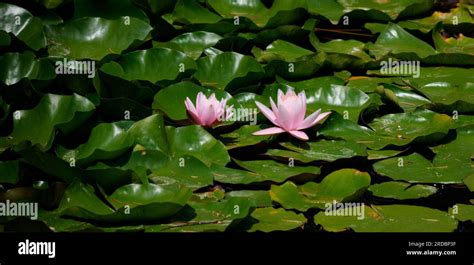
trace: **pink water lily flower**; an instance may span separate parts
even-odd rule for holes
[[[281,90],[278,90],[277,106],[270,96],[271,110],[263,104],[257,101],[255,102],[257,106],[261,111],[276,127],[267,128],[253,133],[253,135],[266,135],[277,134],[287,132],[299,139],[304,140],[308,140],[308,136],[302,130],[312,127],[327,117],[332,112],[327,112],[321,113],[321,109],[318,110],[305,118],[306,110],[306,98],[304,90],[297,95],[291,88],[285,95]]]
[[[208,99],[202,92],[198,92],[196,99],[196,105],[187,97],[184,103],[188,113],[191,119],[195,124],[208,127],[215,125],[222,121],[229,119],[233,114],[232,110],[233,106],[226,108],[227,99],[221,99],[221,101],[218,101],[214,92]]]

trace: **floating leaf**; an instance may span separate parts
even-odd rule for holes
[[[69,96],[46,94],[41,100],[36,107],[30,110],[23,110],[14,112],[13,131],[7,138],[0,138],[0,147],[11,146],[26,141],[30,141],[33,145],[38,144],[43,149],[49,149],[54,138],[54,134],[56,127],[66,133],[69,132],[81,124],[84,120],[88,118],[95,107],[89,100],[76,94]],[[31,128],[35,128],[35,134],[31,134]]]
[[[152,48],[152,49],[137,51],[122,55],[117,62],[110,62],[105,64],[101,67],[101,71],[110,75],[116,76],[130,81],[135,80],[144,80],[153,83],[160,81],[176,79],[180,74],[187,70],[195,69],[195,63],[188,57],[184,53],[166,48]]]
[[[463,179],[464,184],[465,184],[468,188],[472,193],[474,190],[474,174],[468,176]]]
[[[325,53],[316,53],[283,40],[276,40],[266,47],[266,51],[263,51],[258,48],[254,48],[252,51],[258,61],[267,65],[265,69],[268,75],[276,75],[288,78],[295,78],[310,77],[321,68],[326,58]]]
[[[184,209],[173,219],[171,223],[160,225],[147,227],[146,232],[207,232],[224,231],[233,225],[239,222],[243,219],[250,213],[251,209],[250,201],[245,198],[232,198],[217,202],[193,203],[189,203],[189,207]]]
[[[110,0],[102,1],[98,2],[93,0],[74,0],[74,18],[87,17],[100,17],[108,19],[122,19],[126,20],[128,16],[139,19],[148,22],[148,18],[143,10],[134,5],[131,0]]]
[[[112,20],[96,17],[86,17],[68,21],[60,25],[50,25],[46,27],[46,33],[48,40],[52,42],[52,45],[48,46],[48,51],[51,56],[62,57],[66,57],[70,59],[85,59],[100,60],[108,54],[119,54],[130,46],[136,40],[144,40],[151,30],[150,25],[143,21],[130,16],[130,23],[126,23],[122,18]]]
[[[293,209],[304,212],[311,208],[315,208],[324,209],[335,201],[339,202],[352,200],[358,197],[370,184],[370,177],[368,173],[363,172],[353,169],[343,169],[334,172],[325,177],[321,183],[309,182],[301,186],[297,186],[291,182],[287,182],[279,186],[271,186],[270,195],[273,200],[279,203],[286,209]]]
[[[53,66],[47,61],[43,59],[34,59],[34,54],[27,52],[23,53],[7,53],[1,56],[0,57],[0,81],[7,85],[11,85],[15,84],[19,82],[25,78],[32,80],[49,80],[54,78],[55,74]]]
[[[420,95],[412,91],[400,88],[396,86],[389,84],[384,84],[383,87],[377,90],[379,93],[395,103],[406,112],[415,111],[418,107],[432,103],[431,101]]]
[[[166,47],[178,50],[185,53],[188,56],[195,60],[199,58],[204,50],[205,49],[214,46],[222,37],[212,32],[198,31],[193,32],[185,33],[174,38],[168,42],[164,43],[154,43],[154,47]]]
[[[435,54],[436,52],[433,47],[417,38],[412,35],[396,24],[390,22],[385,29],[381,32],[374,45],[368,47],[370,54],[374,56],[378,59],[382,58],[388,55],[399,55],[416,56],[413,58],[424,58]]]
[[[182,23],[190,24],[194,24],[209,23],[211,24],[219,22],[222,18],[218,15],[212,12],[205,8],[197,2],[193,0],[178,0],[178,1],[172,14],[171,15],[172,19]]]
[[[257,131],[263,129],[263,126],[259,125],[244,125],[236,130],[232,132],[226,134],[222,134],[223,139],[221,140],[226,144],[227,149],[231,149],[248,146],[254,145],[267,140],[271,137],[267,135],[257,136],[251,134]]]
[[[217,165],[213,165],[211,168],[212,174],[215,180],[222,183],[235,184],[246,184],[262,182],[270,180],[269,178],[260,174],[247,171],[243,170],[235,169]]]
[[[141,181],[146,183],[149,179],[163,187],[180,185],[194,190],[211,185],[212,185],[213,181],[209,168],[202,162],[196,158],[188,155],[170,156],[157,150],[140,150],[140,148],[136,148],[132,153],[130,159],[122,168],[124,170],[132,170],[137,174]]]
[[[174,156],[185,155],[193,155],[208,165],[214,164],[223,165],[227,164],[230,160],[229,156],[224,145],[200,126],[189,126],[177,128],[169,126],[165,128],[170,146],[170,151]]]
[[[372,192],[374,196],[386,198],[398,199],[399,200],[414,199],[426,197],[433,195],[437,192],[437,188],[427,185],[421,185],[419,184],[415,185],[411,185],[410,183],[390,181],[370,186],[368,190]]]
[[[286,231],[295,229],[302,226],[306,222],[306,218],[303,215],[281,209],[283,208],[276,209],[270,207],[266,208],[255,209],[250,216],[258,221],[257,223],[253,224],[251,228],[247,231],[251,232],[260,231],[264,232],[279,231]]]
[[[268,191],[256,190],[239,190],[235,191],[232,191],[225,194],[225,197],[228,198],[238,197],[239,198],[246,198],[251,202],[252,202],[254,207],[271,207],[272,205],[272,201]]]
[[[258,81],[263,75],[263,71],[260,64],[251,57],[233,52],[224,52],[224,53],[212,56],[207,56],[198,60],[197,61],[197,70],[194,76],[203,86],[223,90],[227,90],[238,87]]]
[[[46,46],[46,40],[45,35],[43,31],[43,24],[41,20],[37,17],[35,17],[27,10],[18,6],[5,3],[0,3],[0,13],[3,15],[0,19],[0,29],[8,33],[11,33],[30,47],[35,50],[38,50]]]
[[[118,189],[109,197],[107,199],[117,210],[118,219],[135,220],[141,220],[141,221],[162,219],[173,215],[179,211],[184,206],[191,195],[191,191],[189,189],[181,187],[172,188],[170,185],[165,188],[158,185],[152,184],[129,184]],[[130,214],[125,213],[125,207],[128,207]]]
[[[344,13],[355,12],[360,12],[360,17],[365,18],[380,20],[395,20],[398,18],[409,16],[412,16],[425,13],[431,9],[433,5],[433,1],[429,0],[417,0],[413,1],[409,0],[402,0],[394,2],[391,1],[387,2],[382,2],[367,0],[357,1],[341,0],[337,0],[344,8]]]
[[[455,205],[449,209],[449,213],[458,220],[464,222],[469,221],[473,222],[474,220],[474,205],[462,204],[457,204]]]
[[[258,26],[262,27],[267,23],[268,19],[268,9],[258,0],[245,0],[238,2],[230,0],[209,0],[208,2],[211,7],[219,13],[222,17],[226,18],[230,18],[234,19],[234,16],[238,16],[246,17],[250,19]]]
[[[288,178],[303,174],[317,174],[321,173],[319,167],[311,166],[291,166],[287,164],[278,163],[272,160],[241,161],[234,159],[235,163],[241,167],[263,176],[264,180],[273,182],[280,183],[288,179]]]
[[[474,23],[474,19],[466,6],[460,6],[453,8],[448,12],[434,11],[431,16],[417,19],[402,21],[398,23],[403,28],[411,30],[418,30],[424,33],[427,33],[432,30],[434,26],[438,24],[441,20],[444,25],[454,25],[454,22],[458,24],[454,26],[468,25],[465,27],[468,27]]]
[[[68,162],[73,161],[80,166],[94,161],[114,158],[123,153],[133,145],[133,139],[128,135],[127,131],[116,124],[112,123],[102,123],[93,128],[87,142],[79,146],[73,150],[69,150],[62,148],[57,150],[57,154],[64,160]]]
[[[174,188],[168,187],[166,189],[154,184],[130,184],[117,189],[107,200],[118,210],[115,210],[109,207],[95,195],[92,186],[78,182],[74,182],[66,190],[63,198],[59,207],[56,211],[62,215],[92,220],[101,220],[111,222],[117,221],[138,220],[144,221],[161,219],[173,215],[183,207],[191,194],[190,190],[185,188]],[[125,205],[130,210],[129,214],[125,213]]]
[[[348,229],[352,229],[356,232],[451,232],[457,228],[457,221],[449,216],[446,212],[425,207],[408,205],[373,205],[370,207],[365,205],[363,209],[365,219],[359,219],[358,216],[341,216],[336,212],[331,216],[324,212],[316,214],[314,220],[316,224],[321,224],[326,231],[335,232],[343,231]],[[341,212],[355,212],[355,209],[347,209]]]
[[[366,156],[366,148],[364,145],[346,141],[324,140],[320,140],[315,142],[307,142],[296,145],[295,143],[284,142],[279,144],[294,152],[290,152],[282,150],[270,150],[266,153],[274,156],[291,157],[293,156],[287,156],[295,152],[298,156],[292,158],[306,162],[316,161],[320,160],[332,162],[338,159],[349,158],[356,156]]]

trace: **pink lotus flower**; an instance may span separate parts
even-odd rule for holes
[[[327,112],[321,113],[321,109],[318,110],[305,118],[306,110],[306,98],[304,90],[297,95],[290,88],[285,95],[281,90],[278,90],[278,105],[275,104],[271,97],[270,98],[271,110],[261,103],[257,101],[255,102],[257,106],[261,111],[276,127],[267,128],[253,133],[253,135],[266,135],[277,134],[287,132],[299,139],[304,140],[308,140],[308,137],[302,130],[312,127],[327,117],[332,112]]]
[[[220,122],[230,118],[233,114],[232,110],[233,106],[226,108],[227,99],[221,99],[221,101],[218,101],[214,92],[208,99],[202,92],[198,92],[195,106],[189,98],[188,96],[184,102],[188,113],[193,122],[198,125],[205,126],[212,126],[217,124]]]

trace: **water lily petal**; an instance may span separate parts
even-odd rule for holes
[[[298,128],[298,130],[302,130],[310,127],[314,125],[314,121],[317,119],[321,112],[321,109],[319,109],[304,119],[302,123]]]
[[[254,135],[268,135],[277,134],[285,132],[284,130],[278,127],[273,127],[269,128],[257,131],[252,134]]]
[[[282,127],[285,131],[289,131],[294,129],[296,128],[292,128],[293,121],[294,117],[292,115],[291,107],[287,106],[286,104],[282,104],[279,108],[279,117],[278,124],[279,122],[281,129]]]
[[[279,111],[275,103],[271,97],[270,98],[270,102],[273,114],[275,115],[275,121],[273,123],[278,126],[280,127],[280,124],[278,123],[279,117]]]
[[[319,123],[331,114],[331,112],[325,112],[323,113],[322,113],[318,116],[316,120],[315,119],[311,125],[312,126],[313,126]]]
[[[217,116],[213,105],[209,105],[207,109],[207,111],[205,111],[203,116],[201,116],[201,120],[202,120],[205,126],[209,126],[213,124],[217,119]]]
[[[197,115],[197,111],[193,103],[189,98],[190,97],[187,97],[184,103],[185,103],[185,106],[187,110],[195,114],[196,115]]]
[[[309,138],[306,133],[305,133],[301,131],[290,131],[289,133],[297,138],[301,140],[308,140]]]
[[[267,107],[263,104],[257,101],[255,101],[255,103],[262,113],[273,123],[275,123],[276,117],[274,113]],[[276,123],[275,125],[277,125]]]

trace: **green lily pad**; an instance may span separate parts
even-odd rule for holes
[[[359,89],[365,93],[370,93],[375,91],[380,84],[391,83],[392,83],[392,79],[390,78],[373,77],[363,76],[352,76],[349,80],[346,86],[353,88]]]
[[[235,197],[240,198],[247,198],[253,205],[253,207],[268,207],[272,206],[272,201],[268,191],[258,190],[237,190],[235,191],[228,192],[225,194],[225,198],[231,198]]]
[[[440,114],[427,110],[421,110],[409,113],[389,114],[375,119],[369,125],[373,130],[344,119],[338,115],[331,115],[327,121],[323,125],[319,131],[319,134],[333,138],[341,138],[348,141],[364,144],[373,149],[380,149],[390,144],[400,146],[405,145],[415,140],[429,139],[431,137],[435,137],[442,136],[447,133],[453,122],[450,116]]]
[[[144,21],[149,22],[145,12],[132,3],[132,1],[128,0],[110,0],[102,1],[98,2],[93,0],[74,0],[74,18],[89,17],[100,17],[108,19],[122,19],[125,17],[133,17]]]
[[[142,150],[136,147],[129,160],[126,164],[122,166],[122,170],[131,170],[135,172],[143,183],[147,183],[149,179],[163,187],[181,185],[193,190],[212,185],[213,181],[209,168],[202,162],[193,156],[185,155],[180,155],[180,157],[171,156],[160,151],[156,150]]]
[[[164,188],[158,185],[152,184],[129,184],[118,189],[110,196],[107,199],[117,210],[120,219],[123,218],[127,220],[133,219],[145,221],[146,220],[155,220],[165,218],[173,215],[179,211],[184,206],[191,195],[191,191],[187,188],[176,186],[174,189],[171,185]],[[127,210],[128,207],[130,211],[128,215]]]
[[[436,158],[431,162],[422,156],[416,153],[403,157],[395,157],[380,161],[373,165],[374,169],[377,173],[391,178],[397,180],[402,180],[410,182],[420,183],[461,183],[463,178],[468,174],[473,172],[471,165],[470,159],[461,156],[456,158],[455,154],[448,152],[438,154],[441,159]],[[456,159],[451,158],[446,162],[446,156],[450,157],[454,155]]]
[[[152,48],[152,49],[137,51],[122,55],[117,62],[110,62],[105,64],[101,67],[101,71],[110,75],[116,76],[130,81],[135,80],[145,80],[154,83],[166,80],[173,80],[186,71],[195,69],[195,64],[193,60],[185,55],[184,53],[166,48]],[[161,64],[166,65],[166,67],[155,67]]]
[[[212,164],[225,165],[230,162],[230,158],[224,145],[210,134],[206,130],[199,126],[188,126],[176,128],[167,125],[166,131],[170,148],[170,153],[175,156],[184,155],[192,155],[204,162],[209,166]]]
[[[216,202],[221,200],[225,198],[225,190],[218,186],[209,191],[203,192],[193,193],[192,197],[190,198],[190,202],[197,202],[195,203],[202,202]]]
[[[355,40],[347,40],[337,39],[333,40],[323,43],[322,44],[313,32],[310,36],[310,41],[314,48],[318,51],[322,51],[326,53],[327,57],[326,61],[331,68],[342,69],[364,67],[365,64],[373,60],[364,50],[365,48],[365,43]]]
[[[155,114],[136,122],[129,128],[128,133],[134,140],[136,144],[143,146],[147,150],[158,150],[165,153],[169,151],[168,143],[166,137],[166,131],[163,116]]]
[[[437,53],[433,47],[412,35],[398,25],[390,22],[385,29],[381,32],[374,45],[367,45],[371,55],[375,56],[377,60],[388,55],[403,56],[413,56],[409,58],[424,58]]]
[[[261,208],[254,210],[250,216],[258,221],[257,223],[253,224],[251,228],[247,231],[252,232],[259,231],[263,232],[280,231],[286,231],[295,229],[302,226],[307,222],[306,218],[302,214],[298,214],[290,211],[287,211],[281,208],[277,209],[271,207],[266,208]]]
[[[455,219],[450,217],[448,213],[438,210],[425,207],[408,205],[374,205],[370,206],[364,206],[364,219],[358,219],[358,216],[340,216],[336,211],[332,216],[325,212],[321,212],[315,215],[314,220],[316,224],[320,224],[327,231],[334,232],[338,232],[351,229],[357,232],[451,232],[457,228],[458,223]]]
[[[280,60],[288,62],[293,62],[297,61],[300,57],[308,56],[314,54],[314,52],[298,46],[289,42],[281,40],[276,40],[266,47],[265,51],[259,51],[255,50],[254,53],[258,61],[266,63],[272,60]]]
[[[258,0],[246,0],[238,2],[233,1],[229,0],[209,0],[208,4],[215,10],[224,18],[229,18],[234,19],[234,16],[242,17],[246,17],[252,20],[257,26],[262,27],[267,23],[268,19],[268,9]]]
[[[57,57],[66,57],[70,59],[85,59],[100,60],[108,54],[119,54],[130,46],[136,40],[144,40],[148,34],[152,29],[149,24],[137,18],[131,17],[129,23],[122,18],[112,20],[96,17],[86,17],[75,19],[59,25],[50,25],[45,28],[47,37],[52,43],[48,48],[49,55]]]
[[[300,155],[294,158],[303,162],[309,162],[321,160],[331,162],[338,159],[355,157],[356,156],[367,156],[365,145],[345,141],[327,140],[320,140],[315,142],[308,142],[296,144],[295,143],[285,142],[279,143],[287,149],[294,151],[292,153],[282,150],[268,150],[266,154],[277,156],[286,157],[293,157],[287,155],[294,153]],[[299,156],[303,160],[298,159]]]
[[[437,188],[429,185],[419,185],[421,184],[413,185],[409,184],[411,183],[399,182],[392,181],[378,184],[371,185],[368,190],[372,192],[373,195],[379,197],[395,199],[399,200],[414,199],[427,197],[432,195],[437,192]]]
[[[262,125],[244,125],[236,130],[232,132],[221,135],[223,141],[227,149],[231,149],[249,146],[259,144],[257,143],[263,142],[268,140],[272,137],[268,135],[255,136],[251,134],[255,132],[264,128]]]
[[[431,9],[433,5],[433,1],[429,0],[417,0],[413,1],[409,0],[403,0],[391,2],[385,2],[366,0],[357,1],[341,0],[336,1],[343,6],[345,13],[354,12],[360,12],[360,17],[365,19],[386,20],[395,20],[399,18],[421,14],[425,13]]]
[[[465,184],[468,188],[472,193],[474,190],[474,174],[468,176],[463,179],[464,184]]]
[[[320,168],[313,166],[296,166],[288,164],[284,164],[271,160],[263,160],[245,161],[241,161],[234,159],[234,162],[241,167],[248,170],[263,176],[265,181],[270,181],[280,183],[292,177],[302,174],[312,174],[316,175],[320,173]]]
[[[87,99],[76,94],[69,96],[46,94],[41,100],[36,107],[30,110],[23,110],[14,112],[13,131],[8,137],[0,138],[0,148],[14,145],[26,141],[30,141],[33,145],[37,144],[43,149],[49,149],[54,138],[56,127],[65,133],[69,132],[78,126],[91,115],[91,113],[95,108],[94,104]],[[31,134],[31,128],[35,128],[35,133]]]
[[[462,204],[457,204],[450,208],[449,207],[449,212],[451,216],[452,216],[458,220],[464,222],[469,221],[474,222],[474,205]]]
[[[451,38],[446,38],[442,36],[442,24],[438,24],[434,29],[432,34],[435,47],[437,51],[441,53],[458,54],[466,56],[472,56],[474,53],[474,38],[470,38],[462,35],[457,38],[449,37]]]
[[[155,47],[169,47],[167,48],[178,50],[184,53],[188,56],[195,60],[199,58],[204,50],[205,49],[213,46],[223,38],[219,35],[211,32],[199,31],[192,32],[185,33],[174,38],[168,42],[164,43],[156,42],[154,44]]]
[[[265,70],[268,75],[276,75],[288,78],[306,78],[311,76],[317,72],[322,67],[326,57],[326,53],[316,53],[283,40],[276,40],[267,46],[265,51],[263,51],[256,47],[251,50],[257,60],[261,63],[266,65]]]
[[[251,204],[249,200],[245,198],[230,198],[219,202],[189,203],[189,207],[184,208],[178,215],[173,218],[172,222],[162,225],[150,226],[146,228],[146,232],[208,232],[225,231],[246,217],[251,211]]]
[[[47,174],[58,178],[68,183],[72,182],[82,177],[82,171],[77,167],[71,167],[70,163],[65,161],[53,154],[46,152],[36,146],[33,147],[27,148],[17,151],[22,157],[21,161],[30,165],[38,169]]]
[[[198,60],[197,61],[197,70],[194,76],[204,87],[209,87],[222,90],[228,90],[233,88],[251,84],[259,80],[263,75],[263,70],[258,62],[254,59],[252,57],[233,52],[226,52],[212,56],[207,56]]]
[[[7,53],[0,56],[0,81],[7,85],[11,85],[15,84],[19,82],[25,78],[32,80],[49,80],[54,78],[55,74],[53,66],[46,60],[42,59],[35,59],[33,54],[29,52],[23,53]]]
[[[0,3],[0,13],[3,15],[0,19],[0,29],[8,33],[11,33],[30,47],[35,50],[38,50],[46,46],[46,40],[45,35],[43,29],[43,24],[40,18],[34,16],[27,10],[18,6],[5,3]]]
[[[100,216],[104,216],[109,215],[114,213],[114,210],[108,206],[94,194],[94,190],[92,186],[87,184],[81,183],[80,181],[76,181],[71,183],[65,191],[62,199],[58,208],[56,212],[60,215],[79,217],[87,217],[84,219]]]
[[[368,153],[367,159],[371,160],[382,159],[383,159],[395,156],[406,150],[367,150],[367,155]]]
[[[452,129],[462,128],[465,127],[474,125],[474,116],[466,115],[457,115],[457,117],[453,117],[454,122],[451,128]]]
[[[56,232],[69,232],[92,231],[96,231],[98,230],[95,226],[90,223],[69,218],[63,218],[59,216],[54,212],[40,210],[38,214],[38,219],[44,223],[51,231]]]
[[[57,149],[57,155],[69,163],[72,159],[79,166],[89,163],[93,161],[115,158],[123,153],[133,145],[133,139],[128,135],[127,131],[116,124],[112,123],[102,123],[93,128],[87,142],[72,150],[68,150],[64,148]]]
[[[109,221],[107,222],[140,220],[142,221],[162,219],[173,215],[181,209],[186,203],[191,194],[191,190],[181,187],[176,187],[172,190],[170,186],[166,189],[154,184],[130,184],[117,189],[107,200],[118,210],[115,210],[109,207],[95,195],[92,186],[77,182],[73,182],[66,190],[59,207],[56,212],[63,216],[70,216],[88,220]]]
[[[369,125],[375,132],[378,135],[392,138],[391,143],[395,145],[404,145],[414,140],[418,137],[428,137],[434,134],[446,134],[448,131],[453,121],[452,121],[451,117],[443,114],[439,114],[428,110],[422,110],[409,113],[389,114],[373,120]]]
[[[291,182],[287,182],[282,185],[278,186],[273,185],[270,191],[270,195],[273,201],[280,203],[286,209],[293,209],[304,212],[311,208],[315,208],[324,209],[335,201],[339,202],[344,201],[350,201],[358,197],[370,184],[370,177],[368,173],[363,172],[353,169],[343,169],[331,173],[323,179],[321,183],[309,182],[301,186],[297,186]]]
[[[456,22],[458,24],[453,26],[460,26],[464,24],[468,27],[474,23],[474,19],[466,6],[459,6],[454,8],[453,8],[448,12],[434,11],[431,16],[417,19],[402,21],[398,23],[403,28],[411,30],[418,30],[424,33],[427,33],[432,30],[434,26],[441,22],[445,25],[452,25]]]
[[[402,108],[406,112],[410,112],[414,111],[419,107],[424,105],[431,104],[430,100],[414,92],[409,90],[403,89],[394,85],[389,84],[385,84],[376,91],[384,96]]]
[[[176,21],[183,23],[190,24],[213,24],[219,22],[222,18],[218,15],[205,8],[197,2],[193,0],[178,0],[175,6],[175,8],[171,15],[171,20]]]
[[[243,170],[235,169],[217,165],[212,165],[211,170],[212,174],[215,180],[222,183],[235,184],[248,184],[268,181],[269,178],[260,174]]]
[[[403,79],[429,98],[432,102],[446,105],[450,105],[458,101],[463,101],[474,105],[474,96],[471,91],[474,87],[474,78],[471,74],[473,69],[442,67],[434,67],[432,68],[421,68],[420,73],[420,78],[405,78]]]

